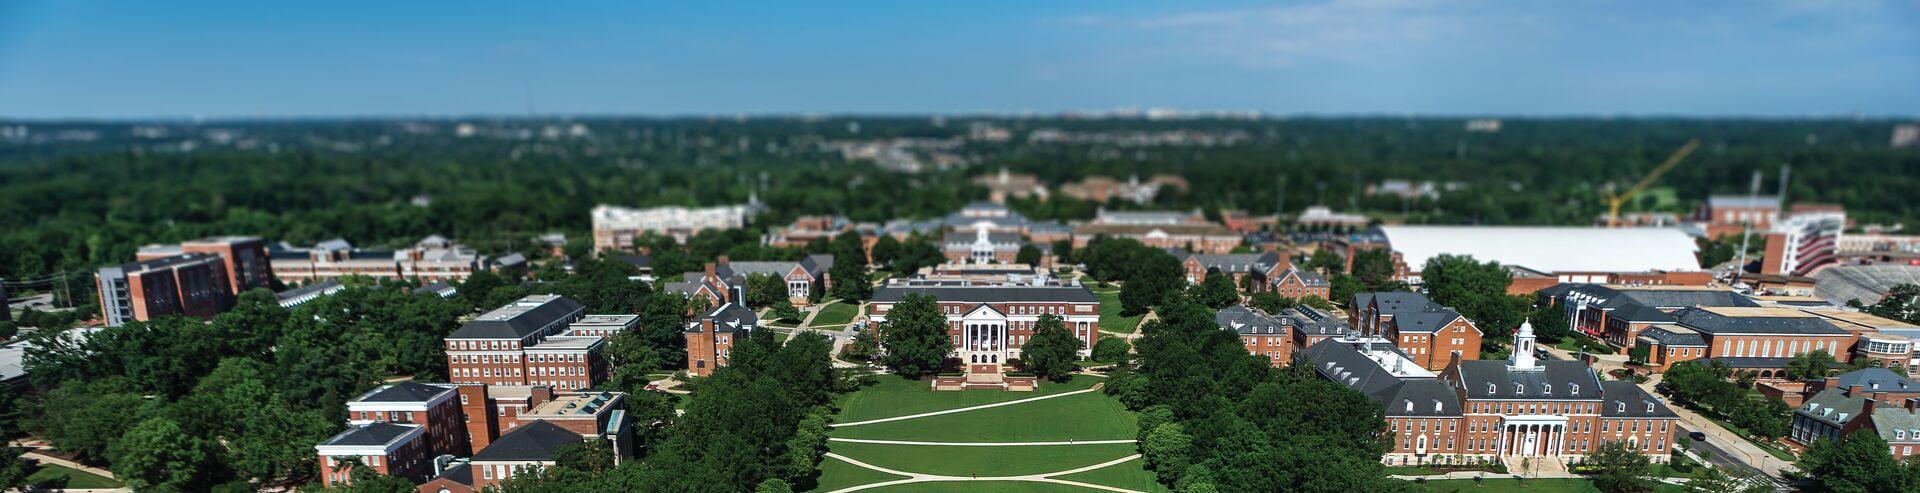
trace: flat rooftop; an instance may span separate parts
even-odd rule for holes
[[[581,319],[572,323],[571,325],[618,325],[623,326],[632,324],[638,319],[638,315],[632,314],[587,314]]]
[[[1729,317],[1754,318],[1815,318],[1819,316],[1804,311],[1786,308],[1764,307],[1701,307],[1697,309]]]
[[[614,403],[620,399],[620,395],[607,392],[588,394],[574,394],[559,396],[552,400],[535,407],[521,414],[521,416],[533,415],[546,416],[573,416],[580,417],[593,416],[609,408]]]
[[[603,339],[599,337],[565,336],[554,336],[527,347],[526,350],[531,351],[554,350],[582,350],[589,349],[602,343]]]

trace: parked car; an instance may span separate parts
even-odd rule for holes
[[[1688,433],[1688,437],[1695,441],[1704,441],[1706,437],[1704,433],[1697,431],[1692,432]]]

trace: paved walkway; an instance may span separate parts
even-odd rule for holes
[[[1082,440],[1035,442],[939,442],[883,440],[839,438],[828,438],[830,442],[860,443],[869,444],[896,445],[931,446],[965,446],[988,447],[1013,446],[1064,446],[1087,445],[1125,444],[1137,443],[1137,440],[1129,439],[1099,440]]]
[[[829,424],[828,426],[834,428],[840,428],[912,419],[931,416],[957,413],[997,407],[1007,406],[1036,401],[1063,397],[1099,391],[1103,387],[1104,382],[1086,389],[1049,395],[1003,402],[902,416],[844,423]]]
[[[1028,475],[979,477],[975,476],[954,476],[914,473],[894,470],[872,465],[828,451],[825,456],[863,468],[888,474],[908,477],[904,479],[864,484],[832,491],[827,493],[844,493],[896,485],[932,482],[984,481],[1013,482],[1036,482],[1058,484],[1122,493],[1145,493],[1139,491],[1088,483],[1058,479],[1053,477],[1074,474],[1103,468],[1139,459],[1140,455],[1136,454],[1106,462],[1078,468],[1054,472]]]

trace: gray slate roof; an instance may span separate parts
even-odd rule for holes
[[[471,321],[449,336],[450,339],[518,339],[526,337],[557,320],[583,310],[583,306],[568,298],[556,296],[553,300],[510,317],[502,317],[500,311],[509,307],[497,309]]]
[[[740,305],[728,303],[712,311],[702,315],[688,325],[687,332],[696,332],[701,330],[703,320],[713,320],[716,332],[731,333],[736,333],[742,330],[749,330],[757,325],[757,316],[752,310]]]
[[[1431,333],[1439,331],[1454,320],[1461,318],[1460,314],[1452,309],[1432,303],[1422,294],[1410,292],[1376,292],[1356,294],[1356,303],[1353,308],[1357,310],[1370,301],[1378,302],[1381,315],[1391,315],[1395,326],[1402,333]]]
[[[1829,388],[1817,393],[1796,410],[1796,414],[1837,427],[1842,427],[1859,416],[1869,398],[1862,396],[1847,396],[1843,389]]]
[[[1458,395],[1446,381],[1432,378],[1417,378],[1403,379],[1395,376],[1345,342],[1335,339],[1325,339],[1305,349],[1300,354],[1301,364],[1308,364],[1321,377],[1341,384],[1367,395],[1382,406],[1386,416],[1460,416],[1461,410]],[[1433,405],[1437,401],[1440,405],[1437,411]],[[1407,403],[1412,403],[1412,411],[1408,410]]]
[[[1097,303],[1098,299],[1085,286],[886,286],[878,289],[873,296],[872,302],[898,302],[908,294],[914,293],[931,295],[943,302],[993,303],[1010,302],[1048,302]]]
[[[1625,381],[1601,381],[1604,398],[1601,411],[1602,417],[1617,418],[1678,418],[1677,414],[1660,401],[1635,384]],[[1650,411],[1648,404],[1653,404]]]
[[[1890,442],[1907,443],[1920,442],[1920,412],[1888,406],[1877,406],[1871,415],[1871,419],[1875,429],[1883,439]],[[1895,430],[1904,430],[1904,433],[1896,434]]]
[[[1480,399],[1583,400],[1601,398],[1603,390],[1597,377],[1589,367],[1579,361],[1545,360],[1535,363],[1542,369],[1530,371],[1510,371],[1506,361],[1466,360],[1459,363],[1458,372],[1461,385],[1471,398]],[[1575,384],[1580,388],[1574,393]]]
[[[1709,334],[1729,333],[1734,334],[1777,334],[1800,335],[1849,335],[1850,333],[1821,318],[1814,317],[1730,317],[1697,308],[1689,308],[1673,314],[1681,325]]]
[[[437,396],[447,392],[454,392],[453,388],[408,381],[385,386],[371,390],[354,399],[353,402],[425,402]]]
[[[373,422],[367,424],[355,426],[349,428],[320,443],[323,446],[385,446],[393,443],[417,427],[416,425],[402,425],[383,422]]]
[[[583,437],[577,433],[548,422],[536,420],[506,433],[473,456],[473,461],[551,461],[556,451],[563,446],[584,441]]]
[[[1281,320],[1260,310],[1243,305],[1234,305],[1217,311],[1215,316],[1217,326],[1224,330],[1232,330],[1242,335],[1288,335],[1287,328]]]
[[[1888,369],[1880,367],[1871,367],[1839,375],[1835,378],[1838,382],[1838,388],[1849,388],[1857,385],[1865,388],[1869,391],[1880,392],[1920,392],[1920,383],[1900,375]]]

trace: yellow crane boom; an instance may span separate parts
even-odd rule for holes
[[[1699,147],[1699,139],[1691,139],[1679,149],[1672,154],[1662,163],[1626,191],[1617,194],[1609,192],[1607,198],[1609,209],[1607,220],[1608,227],[1618,227],[1619,211],[1624,204],[1653,184],[1657,179],[1680,163],[1687,156]]]

